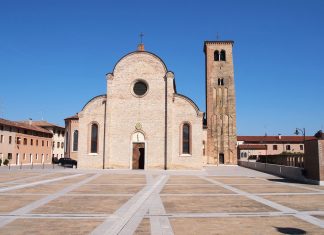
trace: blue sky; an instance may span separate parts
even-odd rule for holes
[[[205,75],[203,45],[204,40],[215,40],[218,31],[221,40],[234,40],[234,63],[237,110],[238,135],[274,135],[279,134],[292,135],[296,127],[305,128],[308,135],[312,135],[324,126],[324,1],[320,0],[223,1],[100,1],[20,0],[0,0],[0,117],[15,120],[31,118],[35,120],[43,118],[49,121],[63,125],[63,119],[80,111],[85,103],[94,96],[105,93],[105,74],[111,71],[115,63],[125,54],[136,49],[140,31],[144,33],[145,49],[160,56],[175,74],[178,92],[188,96],[194,100],[203,112],[205,110],[205,96],[204,83]]]

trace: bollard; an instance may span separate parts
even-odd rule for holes
[[[21,161],[20,168],[21,170],[22,168],[22,163]]]

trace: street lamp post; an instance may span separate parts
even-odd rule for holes
[[[295,133],[297,135],[299,135],[300,132],[303,136],[304,138],[303,140],[305,144],[305,129],[306,128],[299,129],[301,128],[296,128]]]
[[[305,138],[306,134],[305,136],[306,131],[305,133],[305,128],[299,129],[301,128],[296,128],[295,133],[297,135],[299,135],[300,132],[302,134],[304,138],[303,139],[303,150],[305,154],[305,144],[306,136]],[[304,164],[303,162],[302,164]]]

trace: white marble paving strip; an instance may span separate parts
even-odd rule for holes
[[[216,193],[162,193],[164,194],[160,194],[160,196],[170,196],[175,197],[194,196],[200,197],[203,196],[241,196],[235,193],[218,193],[220,194]]]
[[[275,183],[276,184],[288,186],[297,188],[306,189],[312,191],[324,192],[324,190],[313,188],[302,185],[295,183],[291,183],[276,181],[269,181]],[[265,180],[267,179],[260,178],[260,179]],[[266,180],[268,181],[270,180]]]
[[[277,211],[276,212],[270,211],[268,212],[231,212],[227,213],[223,212],[197,213],[177,213],[157,214],[146,214],[144,218],[148,218],[160,216],[168,217],[183,218],[197,218],[201,217],[203,218],[224,217],[255,217],[266,216],[273,217],[277,216],[298,215],[324,215],[324,211],[305,211],[294,213],[289,213]]]
[[[14,186],[12,186],[4,188],[0,188],[0,193],[23,188],[30,187],[42,184],[50,183],[66,179],[77,177],[85,174],[75,174],[73,175],[65,176],[57,178],[44,180],[35,182],[28,183]]]
[[[139,225],[143,219],[148,210],[148,208],[152,202],[152,196],[150,196],[143,204],[140,208],[135,214],[135,215],[131,217],[131,218],[118,234],[120,235],[124,235],[133,234],[136,230]],[[154,184],[154,180],[151,174],[146,174],[146,181],[147,185],[152,185]]]
[[[73,190],[90,181],[98,177],[101,174],[97,174],[92,176],[74,184],[70,185],[59,191],[55,193],[35,201],[27,205],[9,213],[9,215],[23,215],[28,213],[35,209],[44,205],[50,202],[51,201],[56,199]],[[18,217],[11,217],[13,218],[0,219],[0,228],[13,221]],[[65,177],[60,177],[63,178],[67,178]],[[83,174],[78,174],[81,175]]]
[[[81,219],[83,218],[96,219],[98,218],[105,219],[112,214],[0,214],[0,218],[10,218],[15,217],[15,219],[24,218],[57,218],[64,219],[77,218]],[[114,219],[112,215],[111,218],[113,218]]]
[[[91,234],[100,235],[107,234],[111,235],[116,234],[118,234],[131,218],[137,211],[153,192],[163,181],[166,177],[167,176],[163,175],[158,178],[158,180],[152,185],[148,185],[136,194],[113,214],[119,218],[117,219],[112,221],[110,217],[100,225],[94,230],[93,230]]]
[[[151,230],[151,234],[163,235],[170,234],[168,235],[174,234],[171,224],[168,217],[164,216],[166,213],[164,206],[160,197],[159,194],[155,194],[154,196],[153,194],[154,200],[149,210],[149,214],[154,213],[162,214],[163,216],[159,215],[160,216],[150,216]]]
[[[210,182],[232,191],[253,200],[273,208],[282,212],[296,214],[293,216],[295,216],[303,220],[322,228],[324,228],[324,221],[309,215],[301,215],[299,216],[297,215],[298,211],[296,210],[272,201],[268,200],[256,195],[243,191],[232,186],[227,185],[212,179],[202,176],[199,177]]]
[[[151,198],[150,196],[145,202],[137,211],[134,216],[133,215],[130,219],[122,229],[118,233],[118,235],[124,235],[133,234],[136,230],[139,225],[143,219],[148,210],[148,209],[151,204],[153,200],[152,196]]]
[[[11,181],[4,183],[0,183],[0,186],[4,185],[13,184],[17,184],[21,182],[22,181],[33,179],[42,178],[40,177],[47,176],[55,173],[53,173],[53,172],[51,173],[42,173],[38,175],[34,175],[26,178],[22,178]]]

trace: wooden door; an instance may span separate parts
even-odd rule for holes
[[[140,165],[142,166],[142,164],[140,164],[140,159],[141,157],[143,158],[144,156],[141,156],[141,153],[143,154],[143,150],[141,151],[139,150],[142,149],[144,149],[145,144],[143,143],[137,143],[133,144],[133,150],[132,165],[132,169],[140,169]]]

